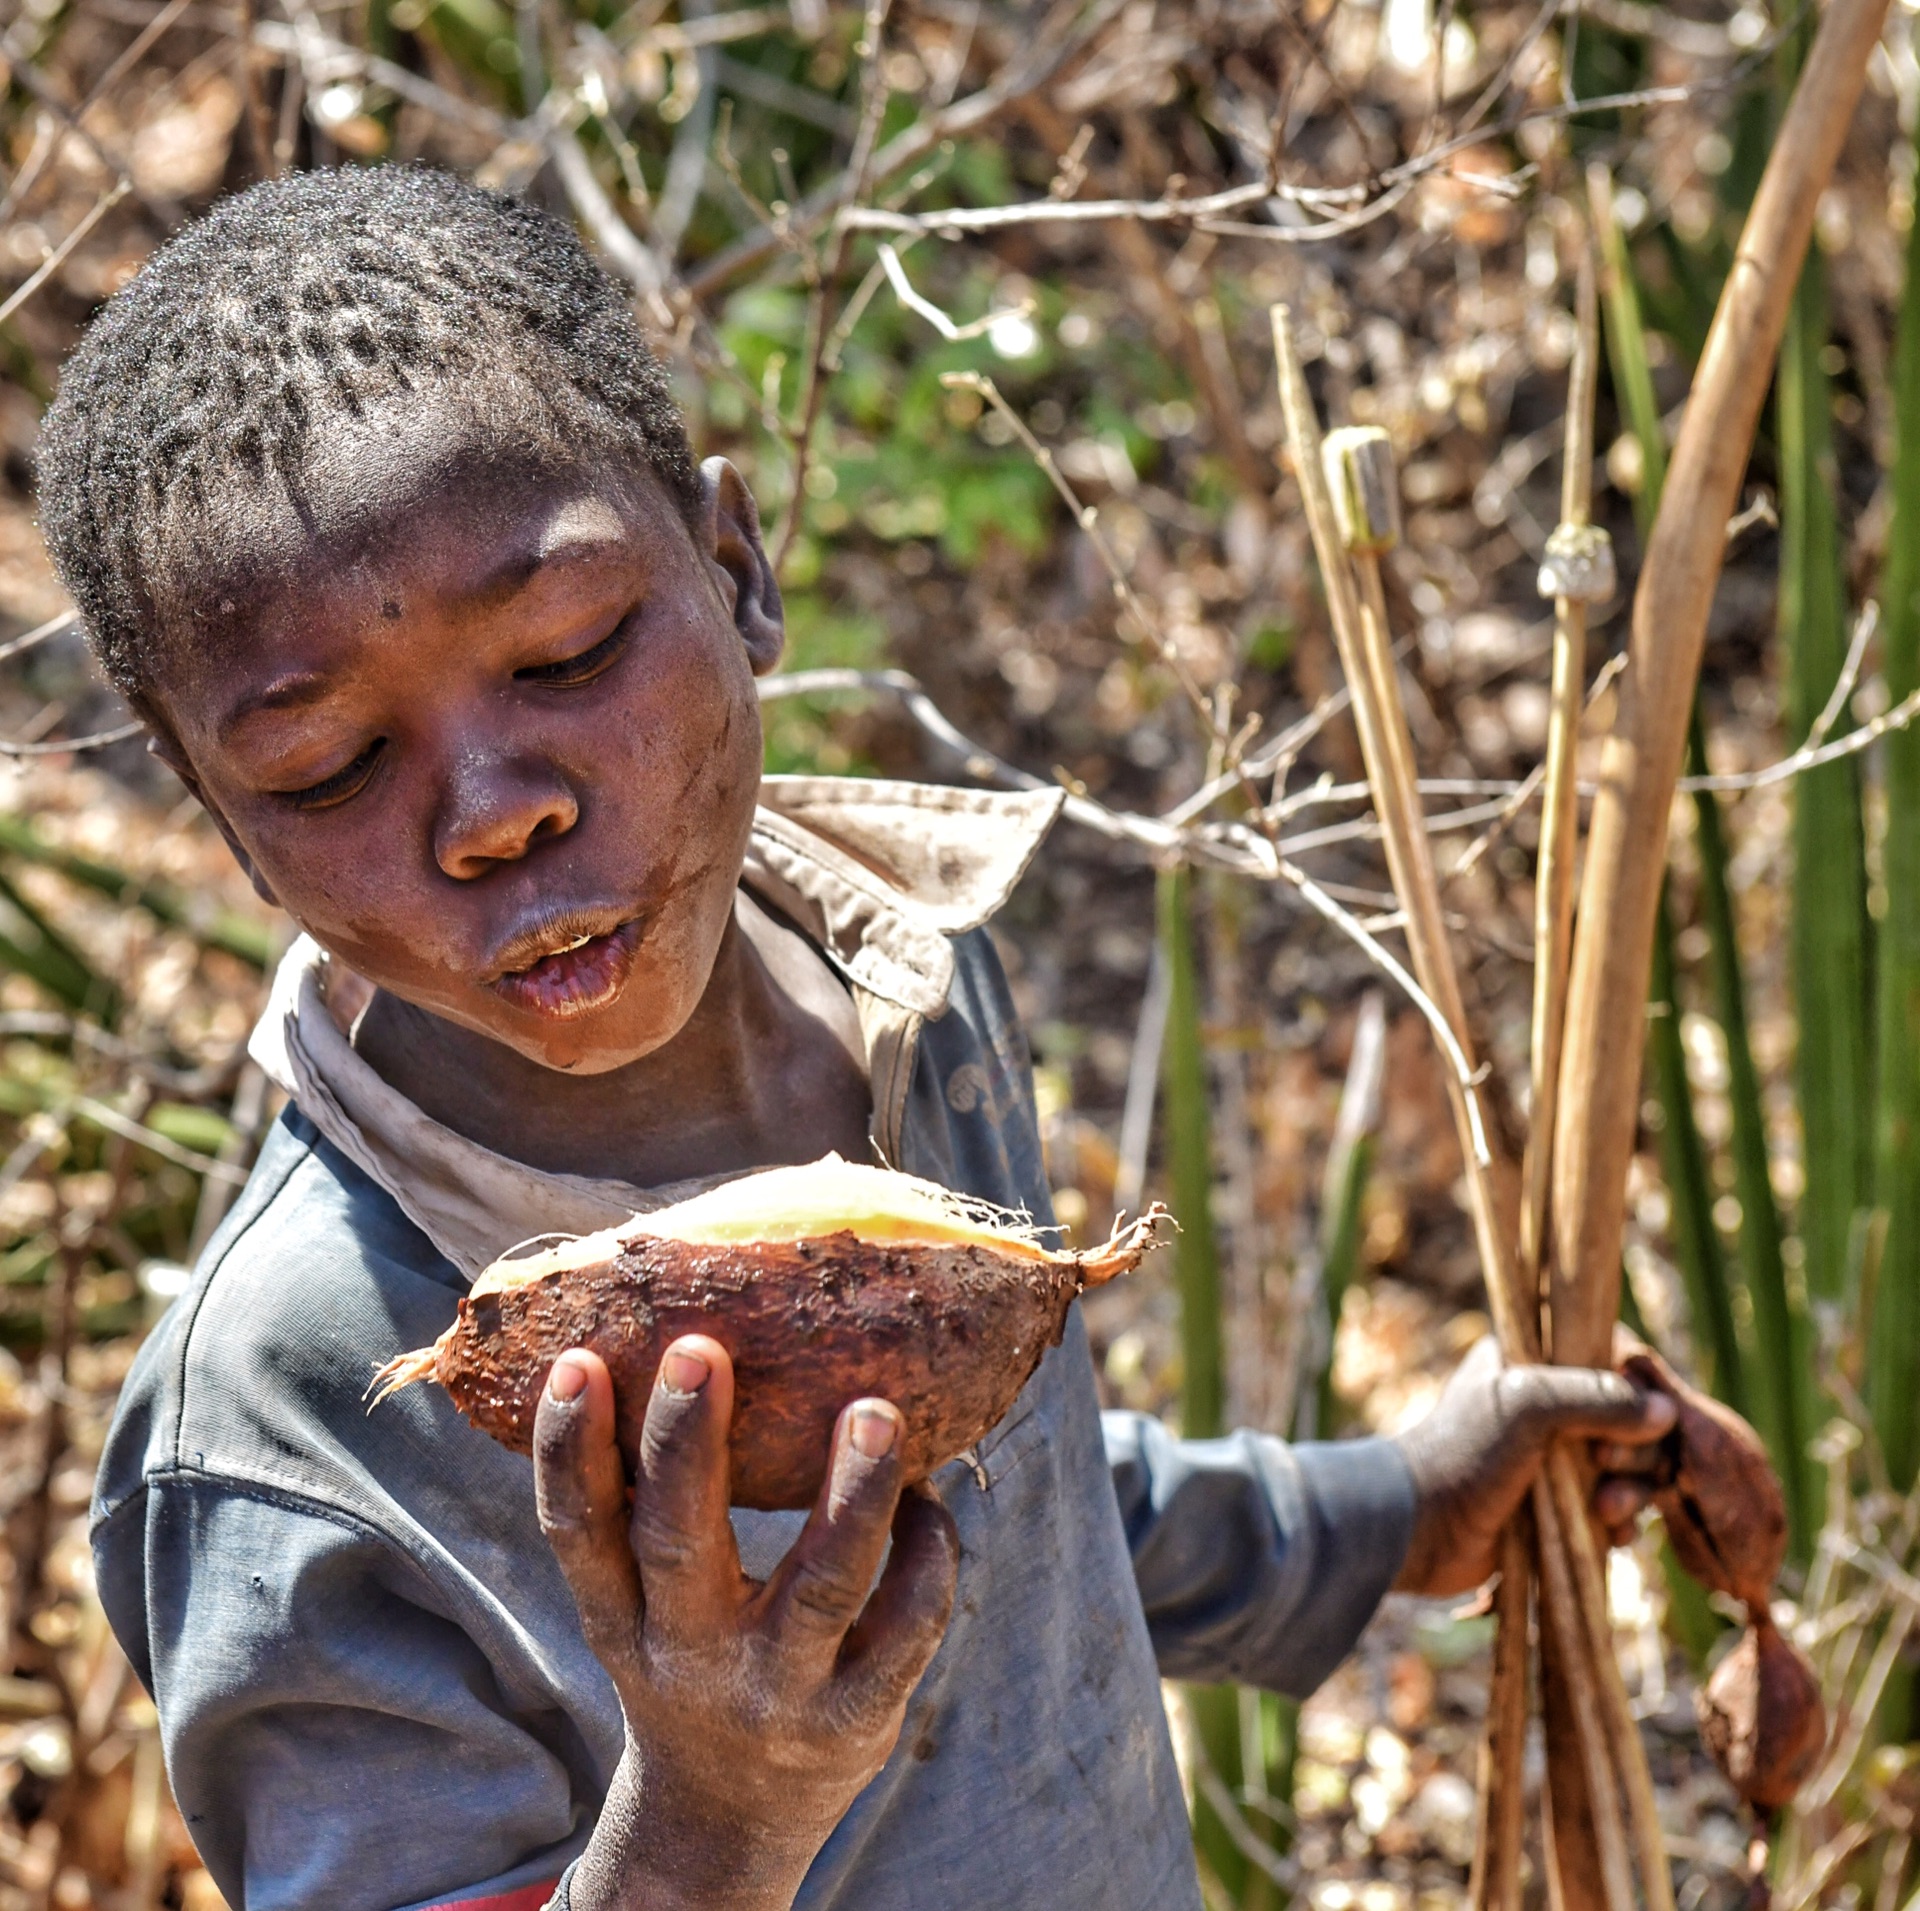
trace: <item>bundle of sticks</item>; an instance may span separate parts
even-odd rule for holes
[[[1580,870],[1575,756],[1584,691],[1587,605],[1613,593],[1611,553],[1589,519],[1597,326],[1591,257],[1580,264],[1560,527],[1547,547],[1541,586],[1555,602],[1550,714],[1536,894],[1530,1133],[1516,1178],[1478,1114],[1471,1033],[1447,936],[1389,628],[1380,559],[1397,537],[1397,487],[1385,433],[1340,429],[1323,440],[1285,306],[1272,311],[1281,403],[1416,977],[1454,1036],[1448,1088],[1465,1159],[1468,1203],[1496,1332],[1508,1361],[1610,1366],[1618,1311],[1626,1177],[1635,1142],[1644,1012],[1668,821],[1725,540],[1821,194],[1835,169],[1889,0],[1834,0],[1819,28],[1756,195],[1699,368],[1635,591],[1631,632]],[[1522,1770],[1536,1593],[1549,1799],[1545,1842],[1555,1911],[1673,1911],[1673,1889],[1644,1748],[1613,1653],[1600,1542],[1590,1519],[1582,1458],[1558,1448],[1503,1543],[1497,1638],[1482,1760],[1480,1838],[1472,1889],[1476,1911],[1519,1911],[1523,1822]]]

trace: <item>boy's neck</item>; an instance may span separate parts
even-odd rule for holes
[[[741,895],[698,1008],[677,1036],[649,1056],[620,1069],[579,1077],[548,1069],[501,1044],[378,992],[355,1030],[355,1046],[380,1075],[433,1119],[487,1148],[540,1169],[620,1180],[640,1187],[815,1158],[834,1148],[854,1161],[866,1159],[870,1096],[857,1017],[847,991],[806,939]]]

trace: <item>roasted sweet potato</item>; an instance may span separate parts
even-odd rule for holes
[[[803,1508],[818,1494],[835,1417],[851,1398],[878,1394],[899,1406],[906,1424],[906,1477],[920,1479],[972,1446],[1000,1420],[1061,1331],[1076,1294],[1135,1266],[1154,1234],[1158,1209],[1085,1256],[1048,1249],[1029,1225],[967,1205],[937,1185],[829,1158],[817,1164],[757,1174],[613,1230],[506,1258],[481,1274],[436,1346],[399,1358],[380,1374],[381,1396],[420,1378],[436,1378],[474,1425],[519,1451],[530,1451],[536,1404],[554,1358],[571,1346],[589,1346],[606,1360],[616,1384],[620,1441],[631,1462],[658,1362],[673,1338],[693,1330],[711,1334],[731,1352],[737,1382],[731,1449],[733,1503],[750,1508]]]
[[[1747,1801],[1764,1812],[1783,1808],[1812,1773],[1824,1746],[1826,1731],[1824,1708],[1815,1675],[1796,1647],[1777,1630],[1763,1607],[1752,1610],[1753,1623],[1738,1645],[1721,1660],[1705,1687],[1695,1694],[1702,1740],[1728,1779]]]

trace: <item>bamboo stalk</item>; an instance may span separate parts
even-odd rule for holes
[[[1521,1269],[1530,1291],[1536,1291],[1543,1256],[1556,1088],[1564,1033],[1565,988],[1571,939],[1577,842],[1577,747],[1583,700],[1588,604],[1613,592],[1611,544],[1589,524],[1598,321],[1592,261],[1583,253],[1577,284],[1577,340],[1569,384],[1560,524],[1550,542],[1540,578],[1543,593],[1551,583],[1555,607],[1549,723],[1535,907],[1535,963],[1531,1037],[1531,1125],[1525,1157],[1521,1219]]]
[[[1485,1724],[1478,1761],[1478,1828],[1468,1896],[1476,1911],[1519,1911],[1522,1901],[1520,1868],[1524,1831],[1524,1753],[1527,1723],[1529,1625],[1532,1583],[1531,1537],[1519,1515],[1501,1536],[1499,1585],[1495,1597],[1496,1633]]]
[[[1612,1656],[1596,1654],[1573,1579],[1568,1546],[1546,1475],[1534,1481],[1532,1504],[1539,1540],[1538,1551],[1545,1625],[1553,1639],[1552,1660],[1563,1681],[1578,1747],[1580,1775],[1584,1781],[1585,1827],[1591,1836],[1598,1877],[1585,1876],[1582,1853],[1560,1848],[1570,1823],[1558,1788],[1565,1780],[1549,1764],[1557,1836],[1555,1849],[1556,1905],[1583,1902],[1597,1882],[1604,1904],[1629,1909],[1634,1905],[1630,1855],[1620,1794],[1609,1747],[1596,1666]]]
[[[1406,913],[1408,940],[1422,987],[1441,1009],[1471,1061],[1464,1006],[1448,941],[1414,774],[1413,754],[1385,621],[1377,555],[1385,530],[1370,500],[1377,488],[1353,459],[1345,495],[1352,536],[1344,535],[1324,471],[1318,424],[1293,343],[1287,309],[1277,305],[1272,313],[1281,396],[1305,509],[1326,587],[1396,892]],[[1620,1678],[1610,1651],[1597,1655],[1588,1636],[1563,1537],[1558,1538],[1550,1499],[1543,1486],[1536,1496],[1545,1620],[1559,1642],[1585,1764],[1600,1876],[1612,1911],[1633,1911],[1631,1868],[1618,1786],[1601,1726],[1600,1683]],[[1537,1361],[1540,1351],[1536,1299],[1518,1286],[1516,1262],[1496,1209],[1492,1161],[1481,1161],[1469,1143],[1470,1115],[1464,1084],[1449,1081],[1466,1167],[1468,1199],[1497,1335],[1510,1361]],[[1364,588],[1358,590],[1347,558],[1352,546]],[[1658,1823],[1644,1829],[1640,1842],[1658,1841]]]
[[[1520,1279],[1529,1292],[1537,1292],[1541,1271],[1552,1158],[1553,1116],[1564,1030],[1565,984],[1571,943],[1578,822],[1577,750],[1584,695],[1588,594],[1556,591],[1549,716],[1535,900],[1535,963],[1532,1001],[1530,1130],[1523,1159],[1519,1237]],[[1577,545],[1590,528],[1598,317],[1592,257],[1583,250],[1576,287],[1576,345],[1569,378],[1559,538]],[[1611,576],[1585,580],[1591,590],[1604,580],[1611,595]]]
[[[1723,554],[1724,528],[1733,508],[1819,199],[1839,155],[1889,0],[1835,0],[1824,19],[1773,148],[1712,327],[1643,566],[1615,728],[1605,747],[1576,925],[1554,1151],[1552,1313],[1556,1358],[1589,1365],[1605,1361],[1619,1304],[1620,1250],[1627,1173],[1637,1121],[1644,999],[1670,803],[1684,750],[1687,715]]]
[[[1597,1680],[1597,1695],[1608,1736],[1616,1755],[1627,1802],[1627,1817],[1649,1911],[1674,1911],[1671,1877],[1659,1823],[1657,1804],[1643,1740],[1619,1678]],[[1606,1601],[1604,1561],[1594,1538],[1581,1469],[1566,1447],[1557,1447],[1549,1457],[1546,1475],[1569,1551],[1574,1583],[1581,1599],[1595,1661],[1613,1665],[1612,1636]]]
[[[1583,249],[1576,289],[1576,349],[1570,370],[1563,459],[1561,517],[1541,572],[1541,588],[1555,597],[1555,631],[1551,667],[1549,732],[1535,900],[1535,956],[1531,1040],[1531,1125],[1523,1162],[1518,1277],[1537,1314],[1547,1223],[1555,1102],[1562,1049],[1577,849],[1577,745],[1583,698],[1588,602],[1613,592],[1611,549],[1590,525],[1598,318],[1592,257]],[[1572,1697],[1575,1669],[1557,1682],[1542,1682],[1549,1747],[1559,1774],[1549,1800],[1562,1834],[1552,1843],[1555,1898],[1564,1911],[1609,1884],[1601,1843],[1613,1829],[1602,1791],[1579,1778],[1588,1750],[1576,1716],[1563,1718],[1562,1696]],[[1514,1704],[1500,1680],[1517,1675],[1497,1658],[1488,1721]],[[1491,1831],[1496,1803],[1518,1778],[1496,1772],[1485,1807]],[[1611,1639],[1602,1633],[1590,1641],[1590,1653],[1611,1657]],[[1619,1690],[1618,1676],[1593,1681],[1609,1691]],[[1566,1647],[1559,1657],[1579,1662],[1578,1649]],[[1571,1736],[1576,1757],[1562,1748]]]

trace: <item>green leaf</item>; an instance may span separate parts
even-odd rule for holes
[[[1920,1471],[1920,734],[1908,728],[1884,739],[1887,827],[1882,848],[1886,909],[1880,926],[1877,1027],[1879,1076],[1876,1133],[1876,1197],[1888,1216],[1870,1324],[1863,1322],[1868,1397],[1892,1478],[1903,1491]],[[1883,588],[1882,665],[1888,696],[1898,702],[1920,686],[1920,295],[1920,219],[1909,232],[1907,296],[1900,302],[1896,373],[1897,448],[1891,476],[1892,507]]]

